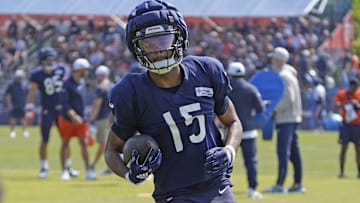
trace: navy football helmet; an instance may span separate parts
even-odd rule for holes
[[[43,47],[39,50],[38,55],[38,59],[40,64],[48,58],[55,58],[57,57],[57,53],[55,49],[50,47]]]
[[[128,22],[126,28],[126,39],[127,45],[130,51],[140,64],[149,69],[149,70],[158,74],[163,74],[169,72],[174,67],[181,62],[185,51],[188,46],[188,33],[186,24],[183,17],[174,6],[166,2],[159,0],[150,0],[142,3],[135,8],[130,14],[128,18]],[[166,53],[165,57],[158,59],[150,56],[159,53]]]

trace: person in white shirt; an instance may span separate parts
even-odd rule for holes
[[[274,121],[277,132],[277,155],[279,164],[278,165],[278,177],[275,185],[274,185],[263,192],[278,193],[295,192],[304,193],[305,189],[302,185],[302,164],[299,146],[297,130],[298,126],[302,121],[302,107],[299,83],[297,77],[297,73],[295,69],[287,63],[289,56],[288,51],[284,48],[280,47],[276,47],[273,52],[272,57],[272,66],[279,74],[283,80],[285,85],[284,94],[275,108]],[[294,184],[288,189],[283,186],[287,175],[287,168],[289,159],[291,161],[294,167]]]

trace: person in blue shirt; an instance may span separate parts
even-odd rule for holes
[[[111,124],[112,118],[111,111],[108,105],[109,101],[108,100],[108,94],[110,90],[114,84],[109,78],[110,70],[107,66],[101,65],[95,69],[95,73],[97,84],[95,91],[95,99],[93,100],[91,112],[89,117],[88,122],[96,127],[96,140],[98,144],[98,149],[96,153],[95,157],[91,164],[91,168],[94,169],[99,160],[103,157],[103,153],[105,148],[105,143],[107,135],[108,130]],[[106,169],[101,173],[106,174],[112,173],[109,169]]]
[[[164,1],[154,0],[141,3],[129,14],[126,30],[126,40],[129,50],[141,65],[147,68],[147,72],[139,73],[129,73],[111,89],[109,96],[109,105],[112,109],[114,120],[108,136],[105,152],[105,160],[112,171],[117,175],[136,185],[147,179],[150,174],[154,174],[154,186],[153,197],[156,202],[197,202],[201,203],[222,202],[232,203],[236,201],[231,189],[232,184],[229,179],[235,155],[235,151],[240,144],[242,133],[242,127],[233,104],[228,96],[231,88],[227,75],[221,63],[212,57],[183,56],[188,46],[188,33],[186,24],[182,16],[174,6]],[[125,141],[137,133],[151,135],[158,143],[159,149],[150,149],[143,163],[139,163],[139,152],[134,149],[130,163],[125,163],[119,155],[122,151]],[[221,140],[220,132],[215,124],[216,116],[228,130],[225,142]]]
[[[36,105],[34,105],[38,90],[40,93],[41,106],[40,119],[41,140],[39,154],[40,152],[40,171],[39,178],[42,179],[47,178],[49,169],[47,157],[47,149],[51,128],[54,122],[58,126],[57,120],[62,108],[61,100],[63,92],[63,83],[66,72],[65,67],[55,63],[56,61],[57,54],[56,50],[50,47],[42,47],[38,52],[39,66],[29,72],[29,91],[26,100],[25,110],[28,112],[33,112]],[[72,176],[77,176],[79,173],[71,168],[70,153],[70,149],[68,149],[64,152],[67,159],[66,165]]]
[[[20,121],[22,125],[23,136],[24,138],[28,138],[29,137],[29,133],[27,130],[27,123],[25,118],[25,114],[24,110],[26,101],[27,90],[24,84],[25,73],[23,70],[19,69],[17,70],[16,70],[14,75],[14,79],[8,86],[5,92],[5,95],[7,107],[9,111],[9,117],[10,131],[9,136],[10,138],[14,138],[16,137],[15,126],[16,125],[18,121]]]
[[[239,117],[243,127],[243,134],[242,141],[240,145],[241,148],[245,166],[247,171],[248,187],[249,187],[248,198],[259,199],[263,198],[262,194],[256,190],[258,184],[257,175],[257,157],[256,138],[258,133],[256,128],[257,126],[254,118],[255,114],[261,114],[264,110],[264,106],[259,92],[255,86],[246,81],[245,77],[246,75],[246,70],[243,64],[239,62],[231,62],[228,67],[227,73],[229,75],[232,88],[233,88],[229,96],[234,104],[237,114]]]
[[[85,140],[88,135],[89,137],[89,125],[86,120],[84,112],[85,108],[85,99],[83,93],[85,90],[85,85],[84,80],[87,76],[90,68],[90,64],[87,59],[83,58],[77,58],[73,63],[72,68],[72,72],[70,76],[64,83],[64,94],[62,94],[62,102],[63,106],[61,114],[58,120],[59,125],[59,129],[61,136],[62,140],[61,151],[61,162],[62,172],[60,176],[61,180],[70,180],[71,176],[70,172],[66,166],[66,151],[69,147],[71,138],[75,137],[78,138],[79,144],[81,148],[81,153],[87,173],[86,174],[86,180],[95,180],[96,176],[90,166],[89,155]]]

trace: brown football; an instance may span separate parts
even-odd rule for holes
[[[127,164],[130,160],[132,155],[132,151],[136,149],[139,153],[140,157],[139,158],[139,164],[142,164],[144,161],[148,152],[149,152],[150,148],[158,149],[159,147],[155,139],[152,137],[148,135],[144,134],[140,134],[129,138],[125,143],[123,149],[124,162]]]

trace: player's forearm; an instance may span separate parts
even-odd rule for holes
[[[128,169],[122,159],[119,153],[113,149],[106,147],[105,152],[104,154],[106,163],[111,170],[117,175],[124,178],[126,173],[128,172]]]
[[[105,161],[109,168],[117,175],[121,177],[125,178],[125,175],[128,171],[129,170],[126,166],[123,160],[120,155],[121,150],[120,152],[119,148],[123,143],[118,142],[118,139],[114,133],[110,130],[108,137],[107,142],[104,153]]]
[[[232,123],[228,128],[228,133],[226,137],[225,143],[225,147],[230,153],[230,163],[232,164],[234,161],[236,155],[236,151],[237,149],[240,145],[242,137],[242,127],[241,123],[239,119],[235,119]]]
[[[239,146],[241,142],[242,138],[242,132],[243,134],[242,126],[240,120],[234,120],[234,122],[228,127],[228,131],[225,142],[225,145],[229,145],[233,147],[236,150]]]
[[[125,178],[125,174],[127,173],[129,169],[125,166],[125,164],[122,159],[121,160],[120,154],[115,151],[109,150],[105,150],[104,156],[105,154],[105,160],[109,168],[117,175],[123,178]]]
[[[230,100],[229,103],[228,107],[226,111],[223,115],[218,116],[218,117],[222,124],[224,124],[227,129],[227,134],[225,142],[225,145],[229,145],[233,147],[236,150],[239,146],[241,142],[242,136],[242,132],[243,130],[241,122],[236,113],[235,108],[232,102]]]

